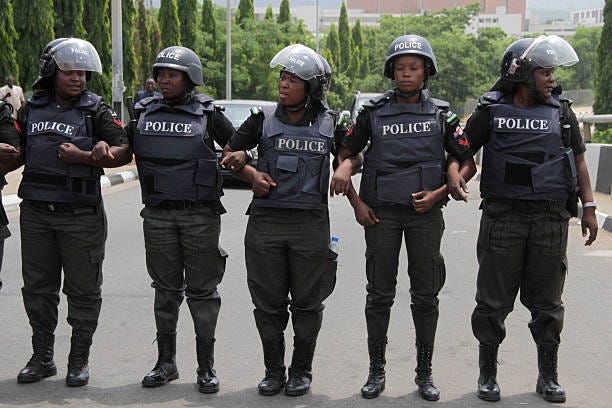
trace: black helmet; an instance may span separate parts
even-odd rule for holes
[[[384,63],[384,76],[391,79],[394,79],[394,74],[393,63],[396,58],[402,55],[419,55],[425,58],[425,73],[426,77],[435,76],[438,71],[436,59],[431,46],[425,38],[417,35],[405,35],[395,39],[390,45],[387,52],[387,56]]]
[[[325,106],[325,98],[331,84],[331,77],[332,73],[329,63],[319,54],[310,48],[300,44],[294,44],[284,48],[275,55],[270,62],[270,67],[273,68],[280,64],[283,68],[283,70],[295,75],[308,83],[310,96],[314,99],[321,101]]]
[[[555,35],[543,35],[536,38],[527,38],[518,40],[513,43],[506,49],[501,62],[500,77],[511,82],[527,82],[535,68],[553,68],[559,66],[570,66],[578,62],[578,57],[571,45],[561,38]]]
[[[38,78],[32,85],[34,89],[46,89],[46,85],[47,79],[53,77],[58,68],[64,71],[75,70],[83,70],[87,72],[87,81],[91,76],[91,72],[96,72],[102,75],[102,68],[100,59],[96,49],[92,44],[85,40],[77,38],[58,38],[48,43],[43,50],[39,58],[40,65]]]
[[[188,48],[180,46],[172,46],[164,49],[158,54],[153,65],[153,77],[157,82],[158,70],[160,68],[169,68],[185,72],[190,81],[195,85],[203,85],[203,80],[202,65],[200,59],[195,52]]]

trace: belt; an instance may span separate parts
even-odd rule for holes
[[[99,206],[95,205],[88,205],[69,203],[54,202],[50,202],[30,200],[23,200],[27,205],[36,208],[40,210],[47,211],[51,213],[73,213],[71,214],[79,213],[96,212]]]
[[[210,207],[211,203],[207,201],[202,201],[180,200],[165,200],[158,205],[153,207],[163,209],[182,210],[190,208],[195,208]]]
[[[514,210],[525,212],[555,212],[565,208],[566,206],[566,201],[546,200],[537,200],[491,199],[484,199],[489,204],[493,203],[498,204],[508,205]]]

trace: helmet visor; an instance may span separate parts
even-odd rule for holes
[[[560,66],[570,66],[576,64],[579,60],[577,54],[569,43],[557,35],[543,35],[536,38],[524,52],[521,56],[519,60],[528,61],[532,61],[538,66],[544,68],[552,68]]]
[[[294,44],[283,49],[274,56],[270,62],[270,67],[273,68],[279,65],[289,72],[294,74],[304,80],[309,80],[326,72],[325,67],[319,55],[311,49],[301,44]]]
[[[100,59],[98,53],[93,45],[87,41],[75,38],[71,38],[60,43],[56,47],[52,48],[50,52],[58,67],[61,71],[79,70],[96,72],[102,75],[102,68]]]

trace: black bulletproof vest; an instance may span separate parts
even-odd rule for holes
[[[361,199],[372,207],[397,204],[411,206],[412,194],[419,191],[433,191],[444,184],[445,154],[440,115],[442,111],[440,107],[448,107],[448,103],[430,98],[428,92],[423,90],[421,102],[414,104],[393,103],[388,97],[380,98],[365,108],[369,111],[371,126],[371,145],[365,155],[360,191]]]
[[[269,194],[264,197],[253,197],[253,205],[259,207],[295,208],[310,209],[327,208],[327,193],[330,171],[330,155],[335,126],[334,118],[329,111],[324,111],[319,114],[316,121],[309,126],[293,126],[281,122],[275,114],[276,106],[263,107],[264,120],[262,136],[258,146],[258,158],[257,169],[270,175],[277,185],[270,189]]]
[[[166,200],[211,201],[217,199],[221,194],[221,185],[216,154],[204,141],[208,116],[215,111],[210,98],[202,98],[199,94],[192,104],[171,107],[162,103],[160,98],[150,100],[140,116],[133,141],[133,150],[136,157],[139,176],[141,180],[142,200],[145,205],[155,206]]]
[[[483,159],[480,189],[482,198],[495,198],[531,200],[566,200],[576,183],[576,169],[572,150],[564,145],[560,127],[559,110],[559,102],[551,97],[546,103],[528,108],[523,108],[507,103],[499,93],[488,94],[491,132],[488,140],[483,147]]]
[[[87,165],[75,164],[66,164],[58,158],[58,148],[61,143],[71,143],[85,151],[91,151],[96,142],[87,133],[86,116],[94,116],[103,101],[101,97],[88,91],[84,91],[73,108],[65,111],[57,109],[56,103],[47,95],[31,99],[26,131],[26,142],[25,165],[23,176],[18,193],[19,197],[30,200],[84,204],[97,204],[101,202],[100,176],[104,173],[101,168]]]

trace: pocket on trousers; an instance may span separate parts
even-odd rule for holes
[[[335,288],[337,276],[337,262],[338,254],[331,250],[328,251],[325,270],[324,274],[321,279],[321,288],[320,286],[321,294],[320,298],[322,302],[323,301],[330,296]]]
[[[224,275],[226,267],[227,259],[229,255],[228,254],[223,248],[219,247],[218,248],[217,270],[218,277],[219,276],[220,277],[219,282]]]
[[[105,253],[104,248],[99,249],[94,249],[89,251],[89,255],[90,263],[95,266],[96,274],[97,274],[96,278],[96,282],[97,286],[101,286],[103,282],[102,269],[102,263],[105,257]]]
[[[433,255],[433,277],[432,288],[434,293],[438,293],[443,287],[446,279],[446,271],[444,259],[442,254]]]

